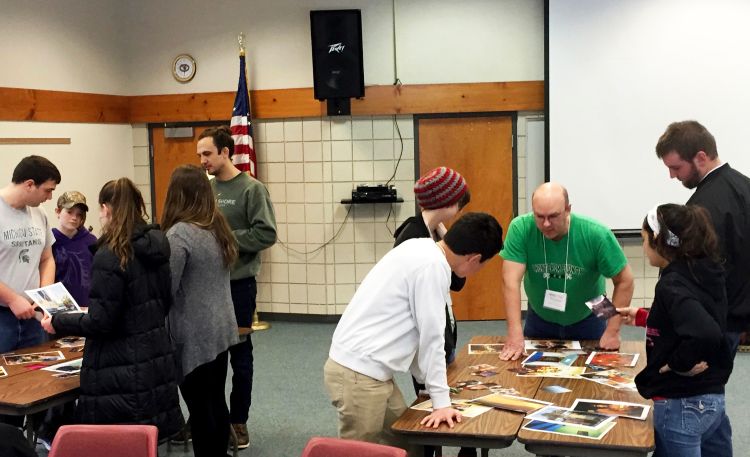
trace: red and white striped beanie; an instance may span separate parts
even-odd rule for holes
[[[456,171],[447,167],[438,167],[423,175],[415,184],[414,191],[417,202],[423,209],[436,209],[451,206],[457,203],[467,190],[467,186],[463,177]]]

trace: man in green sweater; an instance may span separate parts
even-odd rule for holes
[[[515,218],[510,224],[503,249],[500,253],[503,259],[504,295],[508,328],[508,337],[500,358],[516,360],[524,353],[524,339],[598,340],[602,349],[618,349],[620,345],[620,317],[614,317],[607,322],[597,318],[586,305],[586,301],[605,293],[605,278],[611,278],[614,285],[612,301],[616,308],[629,306],[633,294],[634,280],[626,258],[612,231],[599,222],[585,216],[572,213],[567,190],[557,183],[544,183],[532,195],[532,212]],[[528,298],[528,311],[523,331],[521,324],[521,297],[520,288],[522,281]]]
[[[276,222],[268,191],[262,183],[237,168],[232,161],[234,143],[228,126],[207,128],[199,137],[197,153],[205,170],[215,178],[211,182],[218,206],[226,218],[238,243],[239,256],[231,271],[231,291],[237,322],[240,327],[250,327],[256,307],[257,286],[255,278],[261,267],[260,251],[270,247],[276,242]],[[251,337],[230,348],[230,361],[233,369],[232,386],[230,397],[230,418],[239,449],[249,447],[249,436],[246,423],[248,419],[251,400],[253,369],[253,349]]]

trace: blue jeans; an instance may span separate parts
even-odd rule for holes
[[[45,334],[39,322],[35,318],[18,320],[9,308],[0,305],[0,353],[8,352],[40,344],[45,341]]]
[[[725,399],[724,394],[705,394],[691,397],[660,400],[654,401],[654,421],[656,449],[652,457],[702,457],[715,456],[732,457],[731,425],[725,411]]]
[[[247,340],[229,348],[230,360],[233,372],[232,379],[232,390],[230,396],[230,420],[232,424],[244,424],[248,421],[251,399],[253,376],[253,347],[250,334]],[[250,327],[256,307],[257,284],[254,277],[230,281],[232,298],[238,327]]]
[[[566,326],[553,323],[544,320],[533,312],[529,306],[526,317],[524,328],[524,336],[533,339],[586,340],[599,340],[606,329],[606,322],[591,314],[586,318],[576,323]]]
[[[739,347],[740,341],[741,332],[733,332],[727,331],[725,334],[725,338],[728,342],[731,353],[733,357],[736,356],[737,351]]]

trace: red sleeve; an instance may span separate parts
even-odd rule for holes
[[[637,312],[635,318],[635,325],[641,327],[646,327],[646,321],[648,317],[649,312],[648,310],[644,308],[640,308]]]

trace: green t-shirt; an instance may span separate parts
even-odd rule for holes
[[[570,229],[563,238],[557,241],[546,239],[536,226],[533,213],[529,213],[514,218],[509,227],[503,250],[499,253],[503,259],[525,264],[524,287],[532,310],[544,320],[561,325],[570,325],[580,321],[590,314],[590,309],[585,305],[585,301],[605,293],[605,277],[610,278],[617,275],[627,264],[627,260],[613,233],[607,227],[592,219],[571,213]],[[567,304],[564,312],[543,307],[545,292],[548,286],[545,272],[549,272],[549,289],[560,292],[567,291]],[[566,266],[566,249],[568,249],[568,257]],[[545,264],[545,246],[547,259]],[[566,270],[568,278],[565,282]]]

